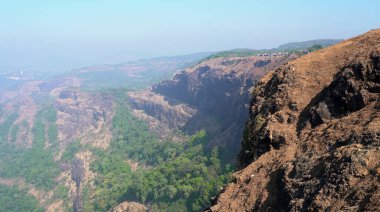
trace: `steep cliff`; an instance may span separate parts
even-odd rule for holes
[[[130,93],[132,108],[142,110],[148,115],[157,119],[161,124],[165,124],[172,129],[180,129],[190,134],[203,129],[207,131],[211,138],[210,146],[219,146],[230,158],[235,157],[240,148],[241,137],[244,129],[244,124],[248,117],[247,107],[249,102],[251,90],[256,82],[270,70],[274,69],[296,57],[295,55],[285,55],[281,56],[261,56],[217,58],[201,62],[201,63],[175,75],[173,79],[164,81],[154,86],[150,92],[144,92]]]
[[[244,139],[239,156],[239,164],[242,170],[235,173],[232,182],[226,186],[215,200],[209,211],[350,211],[377,211],[380,207],[379,199],[380,155],[380,30],[374,30],[358,37],[350,39],[328,48],[309,54],[291,62],[272,72],[255,87],[250,106],[250,116],[244,134]]]

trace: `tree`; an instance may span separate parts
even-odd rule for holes
[[[307,49],[309,50],[307,51],[311,52],[316,51],[323,48],[323,46],[319,44],[316,44],[311,47]]]

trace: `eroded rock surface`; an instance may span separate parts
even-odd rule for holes
[[[213,211],[377,211],[380,207],[380,181],[380,112],[379,108],[380,90],[380,66],[379,62],[380,48],[380,30],[375,30],[292,61],[269,74],[255,87],[250,106],[250,117],[244,133],[244,139],[239,156],[239,164],[242,169],[234,174],[234,180],[224,188],[208,210]]]
[[[219,146],[225,153],[222,155],[229,155],[230,159],[235,157],[240,148],[240,143],[245,123],[248,117],[247,108],[249,102],[251,90],[256,81],[266,74],[270,70],[278,67],[297,57],[291,54],[286,56],[269,57],[259,56],[232,58],[218,58],[205,61],[184,71],[179,73],[171,80],[164,81],[154,86],[151,91],[139,92],[130,93],[132,107],[136,110],[140,110],[149,116],[156,118],[151,121],[151,125],[155,125],[155,119],[164,124],[170,129],[180,129],[189,134],[205,129],[211,138],[210,146]],[[145,120],[150,120],[146,116]]]
[[[87,143],[93,146],[103,148],[107,148],[112,138],[111,127],[111,123],[114,112],[113,105],[113,101],[112,97],[102,94],[90,94],[71,88],[65,88],[57,93],[56,106],[58,111],[57,115],[58,135],[59,140],[64,146],[71,142],[74,142],[80,140],[83,144]]]
[[[115,212],[144,212],[148,211],[147,207],[141,204],[134,202],[122,202],[124,203],[120,203],[118,206],[114,207],[112,211]]]

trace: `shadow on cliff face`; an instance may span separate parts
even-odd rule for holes
[[[368,65],[364,65],[360,63],[356,63],[343,67],[335,76],[333,81],[310,101],[310,102],[301,113],[297,125],[297,133],[300,134],[301,130],[309,124],[313,128],[331,119],[340,118],[357,111],[363,108],[371,102],[376,101],[380,92],[380,88],[377,83],[380,83],[380,73],[379,56],[373,53],[370,57],[372,62]]]
[[[189,134],[193,134],[201,130],[206,130],[207,134],[210,139],[206,147],[208,149],[211,151],[212,147],[217,146],[219,147],[220,154],[223,158],[221,159],[224,161],[230,161],[234,162],[236,155],[240,149],[240,143],[239,138],[241,138],[243,134],[245,123],[248,118],[248,113],[244,114],[237,115],[237,120],[229,121],[218,119],[213,116],[198,110],[187,122],[185,126],[180,129]],[[235,141],[237,142],[230,142]]]
[[[289,206],[288,208],[291,198],[289,194],[288,194],[285,188],[285,184],[283,181],[285,173],[284,169],[279,169],[274,172],[272,172],[269,176],[270,180],[267,186],[267,191],[269,192],[268,197],[265,202],[261,205],[256,204],[252,211],[278,212],[282,212],[289,211]]]
[[[153,87],[153,91],[165,96],[166,99],[171,99],[171,103],[177,104],[173,99],[188,104],[197,109],[197,111],[186,123],[181,129],[186,133],[191,134],[200,130],[206,130],[211,140],[208,147],[218,146],[223,155],[227,161],[233,161],[240,149],[240,144],[244,129],[245,123],[248,119],[248,112],[246,106],[249,102],[250,96],[249,88],[253,86],[255,82],[253,78],[240,76],[235,76],[235,72],[227,74],[221,73],[219,69],[212,69],[208,66],[202,66],[190,74],[185,72],[177,74],[173,80],[165,81]]]
[[[380,54],[372,51],[380,52],[380,29],[364,35],[351,39],[333,47],[313,53],[282,67],[267,77],[260,86],[254,88],[254,95],[251,102],[250,119],[248,123],[240,156],[240,164],[242,169],[234,174],[234,180],[212,201],[212,205],[207,211],[249,211],[379,211],[379,174],[380,134],[379,130],[380,116]],[[286,141],[284,148],[276,148],[274,132],[282,128]],[[271,139],[266,139],[266,131],[272,131]],[[255,177],[258,172],[262,172],[259,177]]]
[[[284,86],[285,82],[289,79],[285,79],[289,67],[284,70],[278,68],[270,79],[267,84],[263,85],[259,83],[255,86],[252,98],[250,102],[249,119],[246,123],[245,131],[244,131],[241,151],[238,156],[239,167],[243,168],[259,158],[263,154],[271,150],[271,148],[278,149],[282,144],[286,142],[284,136],[280,134],[275,130],[272,131],[267,128],[268,121],[273,114],[290,104],[289,100],[285,91]],[[282,122],[286,121],[282,118]]]
[[[71,178],[76,184],[76,193],[73,202],[73,211],[75,212],[79,212],[83,210],[81,197],[80,193],[80,189],[81,181],[83,177],[83,168],[84,164],[83,161],[78,158],[75,158],[72,164],[71,174]]]

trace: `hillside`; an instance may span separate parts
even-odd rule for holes
[[[297,57],[296,55],[285,55],[283,56],[261,56],[218,58],[205,61],[201,63],[175,75],[173,79],[164,81],[153,86],[152,91],[136,92],[130,92],[129,95],[132,107],[137,112],[142,110],[146,115],[139,115],[147,120],[155,131],[163,133],[169,129],[178,129],[188,134],[192,134],[200,130],[206,130],[210,138],[209,147],[219,146],[223,159],[233,163],[240,148],[239,144],[242,136],[245,121],[248,117],[247,107],[249,102],[251,91],[255,83],[269,71],[278,67]]]
[[[380,207],[379,201],[380,195],[379,183],[380,169],[379,150],[380,138],[380,29],[372,31],[330,47],[312,53],[290,62],[266,76],[255,88],[250,106],[250,117],[245,129],[244,138],[239,157],[239,163],[241,170],[235,173],[232,181],[227,185],[213,202],[213,206],[208,211],[377,211]]]
[[[219,188],[228,182],[233,165],[221,162],[223,153],[226,149],[223,142],[217,142],[216,135],[223,130],[229,135],[241,137],[242,125],[234,131],[223,129],[221,121],[213,114],[208,115],[196,106],[161,95],[150,90],[143,90],[159,80],[166,79],[184,66],[195,65],[182,73],[189,73],[189,78],[202,77],[201,84],[189,84],[189,86],[205,91],[210,80],[215,80],[215,86],[221,86],[223,82],[229,82],[239,90],[223,90],[219,95],[225,96],[223,102],[231,100],[247,118],[246,104],[249,100],[249,90],[255,81],[273,67],[292,59],[292,56],[275,58],[267,57],[244,58],[210,61],[197,67],[192,55],[172,58],[161,58],[132,62],[120,65],[94,66],[80,69],[49,79],[45,76],[36,74],[28,78],[19,74],[5,75],[5,85],[2,89],[0,99],[0,202],[6,202],[10,197],[18,200],[6,205],[0,205],[0,211],[15,207],[25,208],[29,203],[34,210],[42,208],[48,211],[58,211],[71,210],[76,211],[143,210],[147,208],[156,211],[174,210],[180,208],[181,211],[198,211],[209,205],[209,199],[217,194]],[[153,110],[160,113],[159,119],[136,108],[143,105],[158,107]],[[208,76],[200,70],[207,65],[211,65]],[[170,79],[155,86],[165,88]],[[235,148],[229,158],[235,158],[239,149]],[[151,130],[151,123],[156,124],[157,130]],[[242,69],[247,65],[252,66],[249,70]],[[211,100],[213,93],[205,93]],[[181,123],[185,123],[187,131],[181,127]],[[231,115],[234,109],[229,106]]]
[[[284,44],[283,44],[277,47],[277,49],[282,50],[292,50],[303,49],[307,49],[315,45],[320,45],[323,47],[327,47],[338,43],[342,41],[341,39],[318,39],[316,40],[312,40],[300,42],[292,42]]]
[[[315,45],[319,45],[323,48],[330,46],[342,41],[338,39],[318,39],[316,40],[312,40],[300,42],[294,42],[288,43],[281,45],[276,48],[266,49],[250,49],[246,48],[240,49],[234,49],[215,53],[203,59],[202,61],[206,61],[210,59],[217,58],[240,57],[255,56],[265,54],[282,54],[293,53],[306,54],[302,51],[307,51],[311,48]]]
[[[33,210],[62,211],[67,209],[75,211],[121,211],[125,210],[180,211],[199,211],[209,206],[211,198],[217,195],[221,187],[229,182],[239,153],[238,165],[243,168],[269,150],[271,145],[275,148],[284,148],[281,144],[254,143],[256,138],[248,126],[244,135],[245,121],[250,118],[252,123],[265,123],[272,111],[271,107],[288,103],[285,97],[276,95],[277,90],[287,91],[274,83],[259,94],[266,97],[256,101],[265,105],[260,115],[249,114],[251,93],[261,91],[255,84],[273,70],[281,74],[282,67],[289,67],[300,54],[272,54],[248,56],[244,55],[202,59],[209,53],[173,57],[163,57],[112,65],[104,65],[81,68],[52,78],[37,73],[32,75],[10,73],[3,76],[1,89],[0,104],[0,203],[9,202],[0,206],[0,211],[7,207],[27,208],[29,204]],[[257,139],[266,139],[274,137],[289,144],[288,138],[264,127]],[[293,115],[288,111],[277,119],[292,123],[296,120]],[[319,83],[323,84],[324,76],[315,75]],[[317,61],[310,66],[320,71]],[[299,102],[292,102],[291,107],[299,108]],[[304,73],[307,83],[314,84]],[[294,98],[306,98],[299,93]],[[8,202],[8,198],[14,198],[18,201]],[[318,115],[313,122],[319,123]],[[279,126],[279,131],[287,129]],[[370,91],[378,92],[376,87]],[[302,80],[295,85],[302,85]],[[292,79],[299,75],[294,73]],[[245,140],[241,146],[243,135]]]
[[[143,202],[146,197],[141,191],[148,192],[143,183],[137,183],[158,170],[167,169],[164,165],[169,160],[174,163],[192,156],[182,155],[191,151],[196,155],[203,155],[202,144],[196,143],[184,147],[183,143],[191,140],[190,136],[180,136],[182,142],[175,144],[169,139],[158,144],[155,134],[149,132],[145,123],[131,114],[126,96],[126,91],[144,89],[161,80],[170,78],[172,74],[189,65],[196,63],[205,54],[196,54],[175,57],[164,57],[143,60],[116,65],[94,66],[77,70],[47,79],[46,75],[38,73],[32,75],[11,73],[3,75],[0,93],[0,202],[5,203],[10,197],[18,200],[11,203],[0,205],[0,211],[6,211],[10,208],[20,208],[24,211],[30,204],[30,210],[43,208],[47,211],[62,211],[66,210],[81,211],[108,210],[122,202],[115,210],[123,210],[123,208],[145,208],[137,203],[126,202],[126,192],[135,201]],[[214,182],[221,186],[225,181],[222,175],[219,179],[218,172],[214,172]],[[209,166],[207,159],[186,168]],[[104,180],[113,188],[111,193],[108,188],[103,188]],[[207,203],[208,196],[206,196],[201,207]],[[158,158],[165,161],[157,162]],[[202,173],[203,176],[211,175]],[[191,194],[196,193],[188,190]],[[161,196],[167,195],[162,192]],[[160,149],[165,149],[165,153]]]
[[[151,85],[172,77],[175,73],[180,71],[187,67],[195,64],[203,58],[208,56],[213,53],[204,52],[178,56],[150,58],[151,59],[144,59],[117,64],[109,64],[97,65],[80,68],[64,74],[67,77],[75,77],[81,80],[81,87],[84,89],[94,91],[98,91],[106,89],[111,89],[124,88],[132,90],[145,89],[147,85]]]

